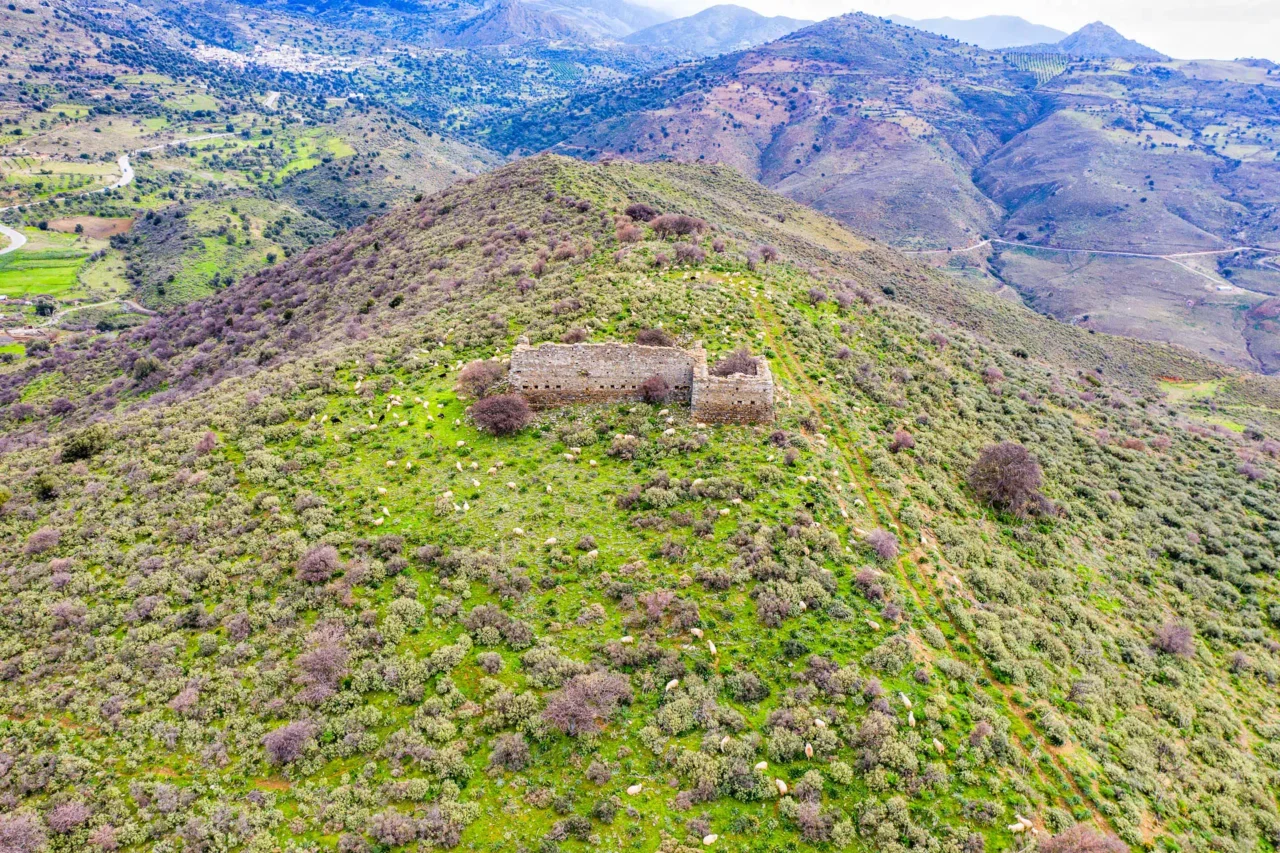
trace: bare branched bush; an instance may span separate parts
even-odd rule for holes
[[[879,560],[887,562],[897,559],[899,552],[899,543],[897,537],[889,531],[881,528],[871,531],[866,538],[866,543],[876,555]]]
[[[472,405],[469,411],[470,418],[479,428],[494,435],[505,436],[518,432],[533,421],[533,413],[523,396],[516,394],[507,394],[483,398]]]
[[[329,580],[340,567],[341,562],[337,549],[331,545],[321,544],[311,548],[299,560],[296,568],[297,578],[309,583],[322,583]]]
[[[1094,828],[1086,824],[1077,824],[1062,832],[1040,841],[1038,848],[1040,853],[1128,853],[1129,847],[1114,835],[1100,833]]]
[[[665,329],[657,328],[639,330],[636,335],[635,340],[637,344],[649,346],[655,346],[670,347],[676,344],[675,338],[668,332]]]
[[[641,397],[646,402],[652,404],[664,404],[670,397],[671,389],[664,377],[655,374],[642,382],[640,388]]]
[[[1021,516],[1043,508],[1048,503],[1041,494],[1042,476],[1040,465],[1023,445],[1010,440],[985,447],[969,471],[968,481],[977,496],[983,501]]]
[[[505,365],[493,360],[477,360],[466,364],[459,373],[456,387],[459,393],[475,398],[483,398],[506,378],[507,369]]]
[[[735,374],[756,376],[758,368],[756,357],[751,354],[749,349],[743,347],[732,352],[711,366],[708,371],[709,375],[725,377]]]
[[[1152,642],[1152,647],[1157,651],[1181,657],[1191,657],[1194,653],[1194,636],[1190,626],[1172,621],[1168,621],[1156,629]]]

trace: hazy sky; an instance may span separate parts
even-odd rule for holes
[[[991,14],[1010,14],[1069,32],[1095,20],[1102,20],[1129,37],[1177,58],[1231,58],[1254,56],[1280,61],[1280,0],[1067,0],[640,0],[675,14],[688,14],[719,2],[732,2],[768,15],[782,15],[816,20],[856,10],[884,16],[897,14],[916,19],[934,17],[971,18]]]

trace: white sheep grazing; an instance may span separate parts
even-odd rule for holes
[[[1008,831],[1015,834],[1021,833],[1025,831],[1026,827],[1021,823],[1015,823],[1007,826]]]
[[[719,745],[722,750],[732,742],[732,738],[728,735],[722,737]]]
[[[524,529],[517,527],[512,530],[513,535],[518,536],[524,536]]]
[[[914,728],[916,724],[916,722],[913,711],[909,711],[908,716],[908,721],[909,727]]]
[[[384,506],[381,508],[383,515],[388,517],[390,516],[390,512],[388,508]]]
[[[473,486],[478,487],[481,485],[479,480],[473,478],[472,481]]]
[[[634,642],[634,637],[630,635],[625,635],[620,638],[620,643],[625,644],[630,644]]]
[[[700,639],[704,636],[704,632],[699,628],[695,627],[690,629],[690,633],[694,636]]]
[[[456,442],[456,446],[460,448],[464,446],[466,444],[465,440],[459,440]]]
[[[377,488],[377,492],[379,495],[383,495],[387,494],[387,488],[379,486]]]
[[[553,546],[557,544],[557,540],[556,537],[550,537],[545,540],[544,545],[549,546]]]
[[[944,753],[945,749],[944,745],[941,741],[934,737],[933,741],[933,745],[936,752],[940,754]]]
[[[472,470],[478,470],[479,468],[479,463],[474,461],[470,464],[471,471]]]
[[[713,641],[708,641],[708,650],[710,654],[714,657],[718,654],[717,647]]]
[[[757,771],[763,771],[767,770],[768,766],[768,761],[760,761],[753,767]]]
[[[900,692],[899,694],[902,702],[904,706],[908,709],[912,709],[912,703],[910,699],[904,693]]]
[[[717,841],[719,836],[717,834],[711,833],[704,836],[703,841],[704,846],[708,846],[712,845]]]
[[[630,786],[626,789],[626,793],[631,796],[635,796],[641,793],[643,789],[641,784],[638,783]]]
[[[488,468],[486,473],[489,475],[493,475],[497,473],[497,471],[496,467],[492,467]]]
[[[804,751],[807,758],[812,759],[814,755],[814,750],[811,743],[806,743]]]
[[[395,461],[393,460],[387,460],[385,467],[390,468],[395,466]]]
[[[459,472],[463,471],[463,467],[460,461],[455,463],[455,467]]]
[[[411,461],[406,460],[405,465],[405,469],[408,470],[412,470],[413,464]]]
[[[775,783],[778,791],[781,796],[785,796],[788,791],[788,787],[786,783],[781,779],[775,779]]]
[[[665,691],[669,692],[679,686],[679,679],[673,679],[667,683],[665,687]]]
[[[509,489],[514,490],[517,488],[517,484],[514,482],[510,481],[506,483],[506,485]]]
[[[373,524],[378,527],[384,523],[384,519],[382,517],[378,517],[374,519]]]
[[[673,436],[677,431],[673,428],[669,428],[664,431],[663,436]]]

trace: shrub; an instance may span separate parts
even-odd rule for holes
[[[504,436],[513,434],[521,430],[533,420],[533,413],[523,396],[516,394],[506,394],[481,399],[471,406],[469,413],[472,420],[480,429],[495,435]]]
[[[1194,652],[1193,632],[1189,626],[1168,620],[1156,630],[1151,646],[1157,651],[1172,655],[1183,657],[1191,657]]]
[[[894,434],[893,439],[889,446],[890,451],[896,453],[904,449],[911,449],[915,447],[916,443],[912,434],[907,431],[902,429],[897,429]]]
[[[205,455],[213,451],[217,445],[217,437],[215,433],[207,430],[195,446],[194,451],[199,455]]]
[[[656,210],[647,204],[639,203],[634,203],[627,206],[624,212],[629,217],[634,220],[642,222],[648,222],[654,219],[658,214]]]
[[[322,583],[330,579],[340,566],[340,560],[338,552],[334,546],[326,544],[312,546],[297,563],[296,572],[297,576],[300,580],[310,583]]]
[[[70,462],[88,459],[102,452],[107,447],[108,439],[106,428],[101,425],[94,425],[70,435],[62,449],[60,457],[62,462]]]
[[[43,827],[38,817],[33,813],[26,811],[15,811],[0,816],[0,849],[6,853],[36,853],[46,848],[47,838]]]
[[[635,243],[640,241],[644,235],[642,231],[639,227],[629,224],[617,228],[615,235],[619,243]]]
[[[1129,847],[1114,835],[1100,833],[1086,824],[1076,824],[1063,832],[1042,840],[1039,845],[1039,853],[1128,853]]]
[[[567,344],[574,344],[586,341],[589,337],[589,333],[585,330],[581,328],[571,328],[564,333],[561,337],[561,342]]]
[[[509,771],[517,772],[526,768],[530,762],[530,751],[523,735],[519,733],[506,733],[499,736],[495,739],[493,749],[489,758],[489,766]]]
[[[732,352],[714,364],[708,371],[709,375],[725,377],[735,374],[740,374],[753,376],[757,374],[758,367],[756,358],[744,347]]]
[[[675,236],[681,236],[698,235],[709,229],[708,223],[702,219],[682,214],[666,214],[652,219],[648,222],[658,237],[665,238]]]
[[[645,380],[640,387],[641,396],[644,401],[653,404],[659,404],[664,403],[669,399],[671,391],[670,387],[666,380],[660,375],[654,375]]]
[[[503,364],[490,360],[477,360],[469,363],[460,370],[456,387],[459,392],[474,398],[482,398],[505,378],[507,369]]]
[[[91,816],[91,811],[85,803],[77,801],[70,801],[58,805],[48,814],[46,821],[50,829],[57,833],[65,833],[73,831],[84,824]]]
[[[570,736],[576,736],[586,731],[598,721],[611,715],[618,705],[629,703],[632,699],[632,691],[627,676],[607,671],[599,671],[575,676],[551,697],[543,714],[544,719],[553,727]]]
[[[317,731],[316,725],[308,721],[296,721],[269,732],[262,740],[268,759],[272,764],[281,765],[294,762],[300,758],[311,743]]]
[[[664,329],[655,328],[641,330],[637,332],[635,340],[637,344],[649,346],[658,346],[667,347],[674,346],[676,342],[674,337]]]
[[[971,487],[980,499],[994,506],[1005,509],[1021,517],[1047,503],[1039,491],[1042,483],[1041,466],[1025,447],[1017,442],[1006,441],[985,447],[969,471],[968,479]]]
[[[693,244],[680,244],[676,246],[676,259],[678,263],[699,264],[706,260],[706,252],[698,246]]]
[[[29,555],[37,555],[53,549],[59,544],[61,534],[58,529],[46,526],[38,529],[28,537],[25,547],[25,552]]]
[[[867,536],[865,541],[880,560],[889,561],[896,559],[899,553],[899,543],[897,537],[892,533],[882,528],[871,531]]]

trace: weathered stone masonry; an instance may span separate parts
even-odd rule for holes
[[[702,421],[747,423],[773,420],[774,383],[765,358],[756,358],[757,375],[709,376],[706,351],[700,346],[688,349],[617,343],[583,344],[543,344],[535,348],[522,342],[512,352],[509,381],[512,390],[521,393],[535,409],[583,403],[641,400],[641,385],[654,375],[662,376],[670,387],[673,401],[689,403],[694,418]]]

